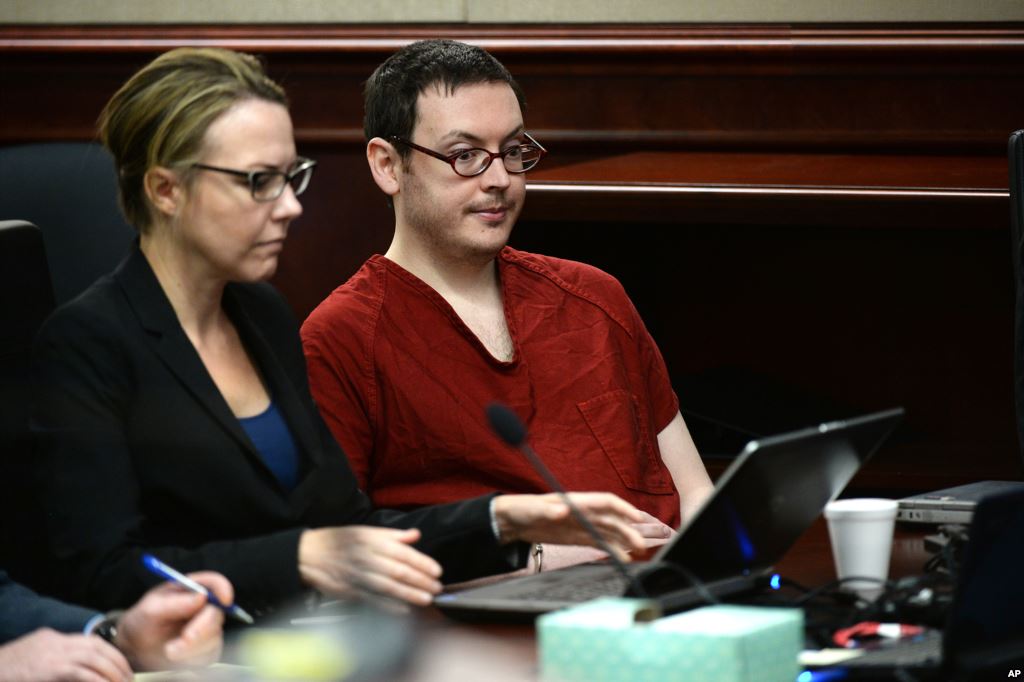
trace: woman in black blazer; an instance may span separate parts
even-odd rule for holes
[[[240,604],[260,613],[313,589],[334,595],[380,595],[426,605],[440,589],[440,579],[457,581],[516,568],[525,558],[524,540],[592,544],[556,496],[495,495],[404,513],[371,508],[310,397],[296,322],[282,297],[264,281],[273,275],[291,221],[302,213],[297,197],[307,187],[315,162],[297,157],[284,93],[250,56],[224,50],[178,49],[158,58],[130,79],[106,106],[99,130],[118,167],[122,207],[141,236],[119,268],[55,313],[39,333],[34,358],[37,393],[32,424],[47,507],[47,532],[63,597],[104,609],[130,604],[152,584],[139,559],[147,551],[182,571],[217,570],[233,581]],[[618,550],[640,548],[643,540],[631,524],[643,520],[640,512],[613,495],[577,494],[577,502]]]

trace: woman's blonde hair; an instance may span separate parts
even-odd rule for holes
[[[147,231],[153,221],[144,186],[144,176],[151,167],[162,166],[188,173],[192,164],[198,162],[206,130],[217,118],[239,101],[252,98],[261,99],[287,106],[287,99],[283,89],[266,75],[260,60],[251,55],[218,48],[181,48],[164,53],[137,72],[114,94],[101,113],[98,124],[100,140],[113,156],[118,173],[120,203],[128,222],[141,232]]]

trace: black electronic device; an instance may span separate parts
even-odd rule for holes
[[[902,522],[932,524],[969,524],[978,502],[985,497],[998,493],[1015,490],[1024,490],[1024,481],[979,481],[958,486],[905,497],[899,500],[897,520]]]

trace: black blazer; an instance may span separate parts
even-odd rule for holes
[[[262,460],[208,374],[138,245],[118,267],[56,313],[42,327],[33,350],[34,407],[31,425],[37,450],[36,465],[46,509],[46,531],[57,577],[52,589],[68,600],[104,609],[128,606],[156,581],[139,563],[144,550],[182,571],[217,570],[233,581],[239,603],[260,613],[304,592],[297,569],[298,540],[303,529],[332,525],[364,524],[420,528],[424,536],[417,547],[440,561],[449,582],[513,569],[506,552],[499,549],[490,525],[489,496],[410,512],[375,510],[357,485],[345,457],[317,411],[310,394],[297,325],[284,299],[269,284],[228,284],[222,303],[291,429],[300,451],[300,483],[288,494]]]
[[[98,612],[63,603],[37,594],[10,579],[4,571],[0,570],[0,645],[42,627],[47,627],[64,632],[81,632],[89,621]]]

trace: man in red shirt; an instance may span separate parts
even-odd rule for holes
[[[567,489],[612,491],[655,517],[640,532],[661,539],[699,506],[713,488],[680,414],[663,359],[620,283],[608,274],[584,264],[517,251],[505,245],[525,200],[525,173],[546,153],[524,128],[522,93],[506,69],[485,50],[453,41],[428,40],[404,47],[379,66],[366,84],[365,123],[368,162],[375,181],[393,204],[396,234],[385,256],[373,255],[351,279],[328,296],[303,323],[302,334],[313,393],[326,420],[349,457],[362,486],[378,506],[404,508],[457,500],[491,491],[548,492],[542,479],[519,453],[500,442],[486,423],[484,407],[497,400],[510,406],[526,423],[535,449]],[[572,561],[567,550],[548,550],[544,566]]]

